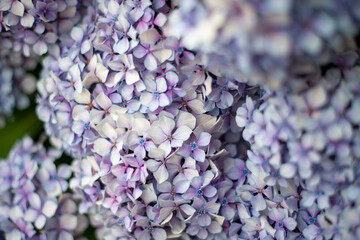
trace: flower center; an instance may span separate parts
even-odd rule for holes
[[[201,189],[197,190],[197,195],[203,195],[203,191],[204,190]]]
[[[191,143],[190,146],[192,151],[197,148],[198,148],[198,147],[195,141]]]
[[[139,143],[142,145],[144,145],[145,141],[145,139],[141,138]]]
[[[198,214],[201,215],[205,214],[206,213],[204,209],[200,209],[199,211],[198,209]]]
[[[153,94],[153,98],[156,99],[160,98],[159,97],[159,93],[158,92],[154,92]]]
[[[140,2],[137,0],[135,0],[134,3],[135,6],[137,7],[141,7]]]
[[[280,222],[279,223],[279,227],[283,227],[283,221],[282,221]]]

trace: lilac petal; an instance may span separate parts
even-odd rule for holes
[[[103,109],[109,109],[112,104],[111,100],[102,92],[96,97],[96,99],[95,100],[98,105]]]
[[[221,211],[221,215],[225,217],[227,221],[228,220],[232,220],[234,218],[236,211],[235,213],[235,209],[234,209],[228,205],[226,205],[222,207]]]
[[[113,16],[117,16],[119,14],[119,10],[120,6],[116,1],[110,1],[108,5],[108,8],[107,8],[109,11]]]
[[[302,200],[302,202],[305,207],[309,207],[312,206],[316,199],[316,198],[315,194],[311,192],[308,192],[304,194]]]
[[[150,53],[146,55],[144,62],[144,66],[150,71],[152,71],[156,69],[157,67],[157,61],[153,54]]]
[[[163,224],[164,224],[170,221],[171,219],[171,218],[167,220],[167,218],[171,216],[172,218],[172,215],[173,207],[167,207],[163,206],[160,210],[158,219],[157,220]],[[168,221],[163,221],[166,220]]]
[[[174,131],[173,138],[175,138],[179,140],[186,141],[190,136],[192,132],[192,131],[189,127],[185,126],[180,126],[180,128],[179,126],[175,132]]]
[[[303,230],[303,234],[306,239],[308,239],[312,240],[316,238],[317,237],[319,228],[315,225],[314,226],[313,224],[308,226]]]
[[[46,43],[43,41],[37,41],[33,47],[34,52],[38,55],[42,55],[46,53],[48,49]]]
[[[186,232],[187,233],[193,236],[196,236],[198,233],[200,229],[200,226],[196,224],[191,224],[191,225],[187,227]]]
[[[208,237],[208,233],[206,228],[202,228],[198,231],[200,232],[196,235],[201,239],[206,239]]]
[[[253,207],[256,211],[261,211],[265,209],[266,209],[266,203],[262,195],[263,194],[258,194],[251,199],[251,203]]]
[[[177,193],[183,194],[184,193],[188,190],[190,185],[190,181],[186,181],[186,180],[184,181],[180,181],[175,184],[174,189]]]
[[[169,135],[170,135],[174,128],[175,128],[175,124],[174,120],[168,117],[163,117],[163,119],[162,117],[160,121],[159,119],[159,126],[161,126],[161,128],[164,134]]]
[[[192,180],[191,185],[196,189],[200,189],[202,186],[204,182],[204,177],[202,176],[197,176],[199,177],[194,177]]]
[[[310,106],[314,109],[320,108],[322,106],[326,103],[327,99],[327,95],[325,89],[319,85],[316,87],[314,87],[309,90],[306,95],[306,98]]]
[[[158,14],[154,20],[154,24],[158,26],[163,27],[165,24],[167,20],[167,19],[166,15],[160,12],[159,14],[158,12]],[[165,3],[165,0],[157,0],[160,1],[163,3]]]
[[[72,234],[66,231],[60,231],[59,235],[58,240],[73,240],[74,238]]]
[[[77,224],[77,217],[73,215],[67,214],[63,214],[65,215],[60,216],[60,224],[61,228],[68,230],[74,230],[76,228]]]
[[[123,38],[115,44],[114,45],[114,51],[120,54],[124,54],[125,53],[129,50],[130,44],[130,43],[127,37],[125,37]]]
[[[193,207],[188,204],[184,204],[180,206],[180,208],[187,216],[191,217],[196,211]]]
[[[325,209],[330,207],[329,198],[328,196],[324,195],[320,196],[317,199],[317,201],[319,209]]]
[[[231,106],[233,103],[234,99],[232,95],[233,94],[231,94],[228,92],[224,92],[221,96],[220,98],[222,103],[225,108]]]
[[[205,196],[210,198],[215,196],[217,192],[217,190],[214,186],[210,185],[204,188],[204,194]]]
[[[153,235],[154,239],[165,240],[167,239],[167,235],[165,230],[160,228],[155,228],[152,232],[152,237]]]
[[[159,106],[164,107],[164,106],[168,106],[170,104],[170,100],[169,99],[166,95],[167,94],[160,94],[159,99]]]
[[[133,54],[136,58],[140,58],[144,57],[147,52],[145,48],[143,46],[139,45],[134,49]]]
[[[150,232],[146,230],[142,231],[141,231],[139,235],[138,234],[137,239],[142,240],[149,240],[151,239]]]
[[[205,227],[210,225],[211,221],[211,219],[209,215],[205,214],[202,215],[201,214],[198,218],[198,221],[197,222],[200,226]]]
[[[24,6],[21,2],[16,0],[17,1],[13,1],[11,8],[11,12],[15,15],[22,17],[24,13]]]
[[[159,101],[158,99],[154,99],[150,102],[149,106],[148,106],[150,111],[152,112],[158,109],[159,105]]]
[[[30,28],[32,27],[35,20],[35,19],[31,14],[25,13],[23,17],[22,17],[20,21],[21,25],[25,27]]]
[[[284,218],[284,214],[281,210],[277,209],[271,209],[271,211],[269,213],[269,218],[275,221],[280,221]]]
[[[130,85],[140,80],[140,77],[137,71],[135,70],[130,70],[126,72],[126,82],[129,86]]]
[[[174,234],[180,234],[184,231],[186,227],[186,223],[181,219],[177,217],[173,217],[169,223],[170,229],[171,227],[171,232]]]
[[[156,87],[158,92],[161,93],[165,92],[167,89],[167,85],[165,79],[162,77],[158,78],[156,80]]]
[[[100,138],[98,139],[96,139],[94,143],[94,152],[98,153],[100,156],[104,156],[109,155],[112,147],[112,144],[108,141],[106,139]]]
[[[169,36],[165,41],[164,46],[165,44],[165,47],[169,49],[176,50],[179,48],[179,40],[175,37],[173,36]]]
[[[196,195],[197,194],[197,190],[196,190],[193,188],[189,188],[186,193],[183,194],[183,198],[186,199],[193,199]]]
[[[160,35],[156,29],[154,28],[152,28],[141,34],[140,35],[139,37],[141,41],[151,45],[153,45],[160,39]]]
[[[147,160],[145,164],[147,169],[152,172],[156,172],[159,168],[161,164],[162,166],[161,162],[154,160],[150,159],[148,160]]]
[[[30,205],[34,208],[38,210],[40,210],[41,206],[41,200],[38,194],[34,193],[32,193],[28,200],[29,200]]]
[[[295,229],[297,225],[297,222],[292,218],[288,217],[284,219],[283,223],[285,227],[291,231]]]
[[[84,54],[88,52],[91,48],[91,44],[89,40],[86,40],[82,43],[81,48],[81,54]]]
[[[134,149],[134,151],[135,155],[139,158],[144,159],[146,155],[146,152],[144,146],[140,145],[138,146]]]
[[[45,226],[46,221],[46,217],[43,215],[41,215],[36,219],[35,224],[36,228],[41,229]]]
[[[198,148],[193,151],[193,156],[196,161],[203,162],[205,161],[205,154],[204,150]],[[238,174],[237,177],[235,178],[238,178]]]
[[[13,0],[4,0],[0,2],[0,11],[6,11],[10,9],[13,2]]]
[[[213,202],[209,202],[206,207],[205,209],[208,213],[217,214],[219,211],[221,205],[218,203]]]
[[[38,216],[39,212],[36,210],[32,208],[31,208],[27,210],[24,216],[24,220],[30,222],[34,222]]]
[[[195,177],[200,175],[199,174],[197,170],[195,169],[185,169],[184,172],[185,177],[190,181]]]
[[[196,142],[198,146],[205,146],[209,145],[211,137],[211,135],[210,134],[205,132],[201,132],[199,136],[197,141]]]
[[[81,43],[83,39],[84,35],[84,34],[83,30],[79,27],[73,27],[73,28],[70,34],[72,39],[79,43]]]
[[[167,170],[165,165],[163,163],[154,174],[155,179],[157,180],[159,184],[163,183],[164,182],[168,179],[169,175],[168,171]]]
[[[166,156],[170,154],[172,145],[171,145],[169,140],[166,140],[166,141],[161,144],[160,143],[159,149],[161,149],[165,152],[165,156]]]
[[[207,227],[209,228],[207,228],[210,233],[215,234],[220,233],[222,231],[222,227],[221,226],[218,222],[214,221],[212,221],[210,225]]]
[[[201,100],[197,99],[192,99],[194,100],[189,101],[187,104],[195,114],[201,114],[205,112],[204,105],[204,104]]]
[[[109,69],[101,64],[102,63],[97,63],[96,66],[96,75],[102,82],[106,82],[107,77],[109,72]]]
[[[284,163],[286,164],[282,164],[280,168],[280,175],[285,178],[293,178],[295,176],[296,172],[296,168],[293,164],[289,163]]]
[[[173,51],[168,49],[159,49],[161,50],[157,50],[153,52],[154,55],[157,60],[161,63],[165,62],[167,60],[173,55]]]
[[[144,15],[144,11],[139,7],[135,7],[129,14],[133,21],[136,22]]]

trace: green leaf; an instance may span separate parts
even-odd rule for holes
[[[20,110],[15,111],[14,115],[11,119],[7,119],[5,127],[0,129],[0,158],[7,158],[8,154],[14,143],[22,139],[23,136],[28,135],[35,139],[43,129],[43,124],[37,117],[34,106],[32,106],[25,110],[20,111]]]

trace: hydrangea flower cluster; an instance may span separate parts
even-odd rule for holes
[[[358,26],[360,18],[360,3],[356,0],[349,0],[339,1],[335,0],[323,1],[311,0],[306,2],[298,0],[234,1],[235,0],[215,1],[207,0],[201,1],[186,0],[176,2],[178,8],[171,13],[170,24],[167,29],[167,33],[182,38],[182,42],[188,49],[201,51],[209,55],[212,60],[209,64],[219,68],[223,73],[233,77],[254,83],[264,85],[273,89],[279,89],[286,85],[288,89],[291,82],[297,79],[299,75],[314,73],[314,65],[327,65],[333,56],[349,48],[356,48],[355,38],[358,33]]]
[[[25,1],[15,0],[3,0],[0,4],[0,40],[1,50],[0,55],[1,59],[0,66],[0,87],[1,91],[0,102],[0,126],[4,126],[5,122],[4,117],[12,115],[15,104],[19,109],[23,109],[29,105],[28,95],[32,94],[35,89],[35,78],[26,72],[33,69],[39,64],[41,59],[38,56],[51,52],[55,53],[60,51],[58,41],[62,34],[70,32],[72,28],[81,18],[84,7],[89,3],[85,1],[70,0],[52,1],[29,0]]]
[[[77,206],[71,195],[64,194],[68,188],[68,184],[67,180],[71,175],[71,170],[69,166],[65,164],[55,165],[54,161],[62,153],[58,150],[50,149],[47,151],[39,144],[35,144],[30,137],[25,137],[22,141],[18,142],[11,151],[8,158],[4,161],[0,161],[0,185],[2,186],[0,190],[0,207],[1,211],[0,220],[0,236],[9,239],[75,239],[72,237],[81,233],[87,226],[87,219],[80,215],[77,215]]]
[[[312,0],[306,2],[279,0],[253,1],[221,1],[109,0],[93,2],[66,1],[37,3],[46,32],[57,37],[55,41],[31,46],[35,52],[45,45],[48,53],[42,60],[43,69],[38,83],[37,112],[53,145],[73,158],[71,165],[55,165],[54,160],[60,153],[54,150],[46,151],[26,138],[0,167],[3,172],[0,181],[6,187],[0,196],[0,208],[5,214],[0,216],[0,226],[7,239],[75,239],[87,227],[87,216],[99,239],[135,239],[139,240],[162,239],[354,239],[360,239],[360,170],[359,166],[360,122],[360,60],[355,37],[358,32],[360,5],[354,0],[321,2]],[[19,4],[29,4],[14,0],[0,4],[5,30],[14,33],[15,28],[8,24],[18,12]],[[34,12],[26,5],[26,13],[14,25],[22,25],[21,19]],[[31,25],[28,30],[34,34],[38,25]]]

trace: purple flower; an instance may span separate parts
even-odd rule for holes
[[[143,219],[141,219],[136,222],[136,226],[138,226],[135,231],[135,237],[140,240],[149,240],[151,239],[151,235],[154,239],[164,240],[168,238],[167,237],[166,231],[156,224],[145,218]]]
[[[173,184],[168,181],[162,182],[164,183],[158,184],[156,185],[156,189],[160,192],[159,199],[166,200],[171,200],[175,201],[183,199],[182,196],[183,193],[187,191],[190,185],[190,182],[187,180],[182,180],[184,181],[179,181]]]
[[[209,145],[211,139],[211,135],[210,134],[205,132],[201,132],[198,137],[197,140],[191,142],[189,145],[185,146],[180,150],[182,155],[185,157],[188,157],[189,155],[193,155],[192,156],[196,161],[203,162],[205,161],[205,151],[200,147],[205,147]]]
[[[297,222],[292,218],[287,216],[287,210],[285,209],[280,209],[272,208],[269,213],[269,218],[275,221],[275,227],[276,231],[275,235],[277,239],[285,239],[286,233],[285,229],[287,229],[291,231],[295,229],[297,224]]]
[[[140,81],[140,77],[137,70],[135,70],[135,66],[133,62],[133,58],[131,54],[127,55],[120,55],[119,60],[110,62],[108,64],[111,69],[119,72],[114,75],[113,80],[114,81],[112,85],[114,85],[114,86],[119,82],[125,79],[127,84],[129,85],[134,84],[138,81]]]
[[[148,79],[144,81],[146,86],[146,91],[142,92],[140,98],[140,102],[145,106],[152,112],[156,110],[160,107],[164,107],[170,104],[170,103],[169,99],[165,93],[167,91],[167,87],[166,82],[163,78],[157,78],[156,81],[155,81]]]
[[[25,42],[31,45],[33,45],[33,50],[37,55],[41,55],[45,54],[48,50],[48,44],[52,44],[56,42],[57,38],[57,37],[53,32],[49,32],[45,33],[44,34],[45,28],[35,31],[37,32],[35,33],[31,31],[26,31],[25,34]]]
[[[109,208],[114,215],[117,211],[119,207],[123,200],[124,199],[120,196],[116,196],[114,192],[109,188],[107,188],[106,193],[108,197],[104,197],[104,200],[103,205],[105,208]]]
[[[30,206],[25,213],[24,218],[27,222],[31,222],[34,223],[34,224],[37,229],[42,229],[45,225],[47,218],[51,218],[54,215],[57,208],[57,202],[53,200],[49,199],[44,201],[41,201],[40,196],[34,193],[31,198],[29,202]]]
[[[45,3],[47,2],[38,1],[37,3],[36,1],[36,13],[42,21],[46,22],[53,21],[56,19],[57,15],[58,5],[57,3],[53,1],[49,2]]]
[[[196,168],[196,161],[192,158],[187,156],[182,164],[182,159],[183,158],[175,156],[171,158],[167,161],[167,166],[169,173],[171,179],[173,179],[173,183],[178,183],[176,182],[187,180],[187,181],[191,181],[194,177],[199,176],[199,172]]]
[[[185,141],[189,138],[192,131],[189,127],[184,125],[178,126],[174,132],[173,131],[175,128],[175,121],[168,117],[164,116],[151,126],[150,132],[150,136],[151,136],[153,141],[157,144],[159,144],[159,148],[164,150],[167,155],[171,152],[171,149],[177,147],[181,147],[184,141]]]
[[[205,172],[203,175],[195,177],[191,180],[190,187],[183,195],[184,199],[188,199],[191,200],[196,198],[203,199],[207,198],[211,198],[215,196],[217,192],[217,190],[214,186],[210,185],[210,184],[214,177],[213,173],[209,171]]]
[[[133,1],[129,0],[125,0],[125,4],[131,7],[132,9],[129,13],[130,16],[134,22],[138,21],[143,15],[144,14],[144,10],[150,6],[151,4],[152,3],[148,0],[137,0]]]

